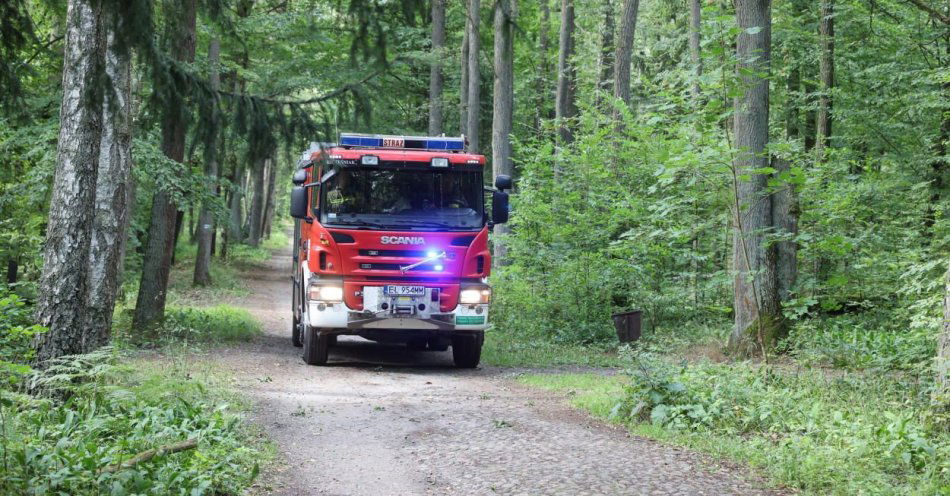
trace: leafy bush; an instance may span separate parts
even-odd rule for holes
[[[221,393],[192,373],[162,364],[139,361],[120,365],[120,359],[127,360],[106,349],[92,354],[63,359],[32,379],[34,387],[43,393],[37,398],[1,390],[0,417],[6,421],[2,425],[4,475],[0,480],[0,494],[241,494],[257,475],[259,462],[267,460],[264,446],[245,429],[234,407],[225,402]],[[192,439],[197,440],[197,448],[163,455],[113,472],[103,471],[104,467],[121,463],[141,452]]]
[[[883,493],[898,492],[932,494],[950,485],[950,435],[932,416],[928,407],[926,389],[918,383],[894,377],[825,376],[820,371],[788,371],[752,365],[717,365],[707,363],[677,367],[658,359],[639,357],[629,372],[630,380],[623,397],[612,412],[615,418],[644,422],[693,438],[715,438],[727,443],[738,443],[755,464],[761,465],[780,482],[816,493],[854,494],[872,489]]]

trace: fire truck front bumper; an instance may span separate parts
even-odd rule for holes
[[[375,288],[366,288],[364,296],[364,310],[354,310],[347,307],[345,303],[330,304],[310,302],[308,312],[310,326],[342,332],[377,329],[382,330],[474,331],[482,331],[487,329],[489,304],[459,304],[453,311],[443,312],[438,309],[438,303],[433,304],[431,293],[427,290],[425,294],[411,297],[386,297],[382,293],[376,294]]]

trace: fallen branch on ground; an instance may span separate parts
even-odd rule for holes
[[[196,448],[198,443],[197,439],[190,439],[179,443],[169,445],[165,445],[158,448],[142,452],[123,462],[116,464],[108,465],[100,469],[98,473],[112,473],[127,468],[133,467],[139,463],[144,462],[156,457]]]

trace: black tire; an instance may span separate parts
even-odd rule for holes
[[[481,350],[484,338],[484,335],[479,333],[475,335],[461,335],[452,337],[452,349],[454,365],[458,368],[476,368],[480,361]]]
[[[337,345],[338,341],[338,335],[334,334],[335,335],[331,335],[327,336],[328,342],[328,347],[332,347]]]
[[[308,327],[304,330],[303,351],[303,359],[306,364],[311,365],[322,365],[326,364],[328,359],[329,337],[325,334],[320,334],[316,328]]]

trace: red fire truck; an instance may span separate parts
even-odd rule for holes
[[[293,179],[290,210],[295,220],[292,343],[303,348],[303,360],[310,365],[324,365],[338,335],[356,335],[379,342],[406,343],[409,349],[443,351],[451,346],[456,367],[473,368],[479,363],[492,293],[488,280],[492,264],[487,235],[492,225],[507,222],[509,177],[497,176],[494,188],[486,188],[483,181],[484,156],[464,152],[465,138],[341,134],[337,145],[318,147],[301,161]],[[491,193],[491,215],[486,214],[486,193]]]

